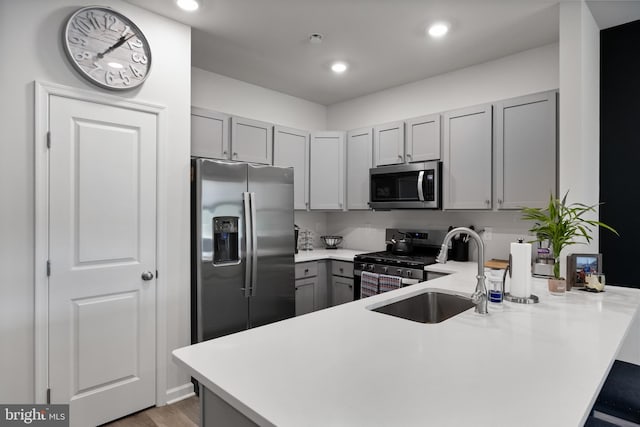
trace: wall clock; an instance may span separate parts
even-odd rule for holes
[[[108,7],[90,6],[78,10],[70,16],[63,31],[63,45],[66,55],[73,66],[83,77],[93,84],[106,89],[120,91],[133,89],[141,85],[148,76],[151,66],[151,51],[147,40],[142,32],[130,19]]]

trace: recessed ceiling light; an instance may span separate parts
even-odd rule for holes
[[[198,9],[199,5],[198,1],[194,0],[176,0],[176,4],[182,9],[186,11],[194,11]]]
[[[331,69],[334,73],[341,74],[345,72],[347,70],[348,66],[346,63],[342,62],[336,62],[331,65]]]
[[[437,22],[439,23],[435,23],[429,27],[428,32],[430,36],[435,38],[439,38],[443,36],[448,32],[449,28],[448,24],[441,22]]]

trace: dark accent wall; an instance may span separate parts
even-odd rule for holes
[[[640,274],[634,269],[640,265],[640,89],[640,20],[601,31],[600,116],[600,201],[604,203],[600,208],[600,219],[618,230],[621,238],[601,228],[599,239],[607,285],[612,284],[640,288]]]

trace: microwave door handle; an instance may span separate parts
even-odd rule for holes
[[[423,189],[424,175],[424,171],[420,171],[418,175],[417,186],[418,196],[419,200],[424,202],[425,201]]]
[[[243,290],[245,299],[250,297],[252,264],[252,241],[253,237],[251,231],[252,218],[251,213],[250,193],[246,192],[243,192],[243,212],[245,244],[245,252],[242,261],[245,265],[244,284]]]
[[[252,259],[251,266],[252,264],[251,277],[251,288],[250,295],[254,297],[256,293],[258,273],[257,271],[258,261],[258,250],[257,227],[256,223],[257,218],[256,211],[256,194],[253,192],[250,193],[251,217],[251,225],[252,247],[252,254],[251,252]]]

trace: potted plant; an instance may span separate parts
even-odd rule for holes
[[[567,246],[580,243],[589,243],[592,239],[592,228],[601,227],[619,235],[615,229],[599,221],[584,218],[585,215],[591,212],[596,212],[595,208],[598,204],[589,206],[581,203],[566,204],[568,191],[561,200],[550,195],[549,203],[546,208],[522,208],[522,219],[535,221],[535,224],[528,230],[537,237],[533,242],[542,242],[546,241],[550,243],[555,261],[553,269],[554,278],[549,280],[549,289],[552,293],[563,292],[566,288],[565,279],[560,277],[560,253]],[[582,237],[584,241],[575,240]]]

